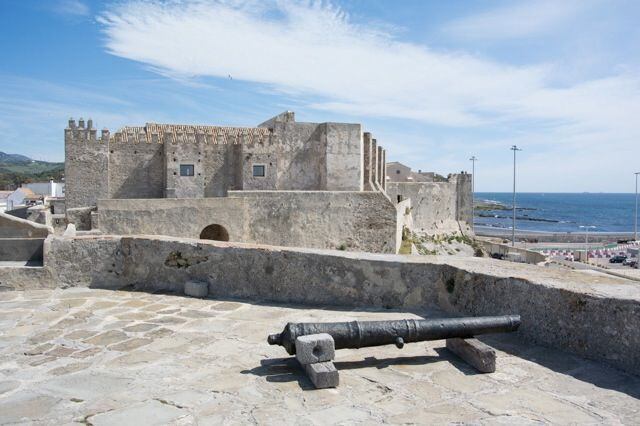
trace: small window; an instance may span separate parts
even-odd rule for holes
[[[253,176],[256,177],[265,177],[265,165],[253,165]]]
[[[400,174],[401,172],[398,168],[396,171],[396,174]]]
[[[194,165],[180,165],[180,176],[194,176]]]

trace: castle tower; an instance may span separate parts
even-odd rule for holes
[[[98,199],[108,198],[108,177],[107,179],[109,144],[108,132],[102,132],[102,136],[99,140],[91,119],[89,119],[87,128],[82,117],[76,126],[75,120],[69,119],[68,126],[64,131],[65,141],[65,203],[67,209],[79,207],[95,206]]]

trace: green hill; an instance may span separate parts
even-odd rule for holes
[[[0,190],[17,188],[24,183],[47,181],[52,178],[57,181],[61,181],[64,175],[64,163],[55,163],[40,161],[36,161],[24,156],[15,154],[7,154],[0,151]]]

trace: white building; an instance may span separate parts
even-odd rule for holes
[[[64,197],[65,189],[65,183],[57,182],[51,180],[48,182],[42,182],[22,184],[21,187],[23,188],[27,188],[34,192],[35,194],[40,195],[47,197]]]
[[[7,200],[8,196],[13,192],[11,191],[0,191],[0,212],[4,212],[6,210],[7,204]]]
[[[12,210],[20,206],[24,206],[31,201],[35,203],[38,199],[42,199],[42,196],[35,193],[29,188],[19,188],[12,192],[7,196],[6,209],[7,211]]]
[[[437,175],[433,172],[423,172],[422,170],[418,170],[418,172],[413,171],[410,167],[398,162],[390,162],[386,164],[386,178],[387,182],[430,182],[441,181],[445,178],[435,176]]]

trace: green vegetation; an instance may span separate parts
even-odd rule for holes
[[[401,246],[399,250],[399,254],[408,255],[412,254],[412,245],[411,241],[406,240],[402,239]]]
[[[406,255],[410,255],[412,251],[412,237],[411,233],[407,227],[403,226],[402,233],[402,239],[401,246],[398,252],[400,254]]]
[[[419,254],[424,255],[434,255],[446,253],[446,254],[453,255],[462,251],[460,247],[450,247],[454,243],[464,244],[473,248],[475,257],[484,257],[485,254],[480,245],[476,240],[469,237],[469,236],[457,233],[432,235],[421,235],[409,232],[405,227],[403,230],[402,243],[400,253],[404,255],[403,250],[405,246],[409,248],[414,244]]]
[[[0,189],[13,189],[18,187],[24,183],[49,181],[47,180],[52,179],[57,181],[61,181],[64,175],[64,163],[53,163],[37,161],[26,161],[28,162],[5,163],[0,163]]]

